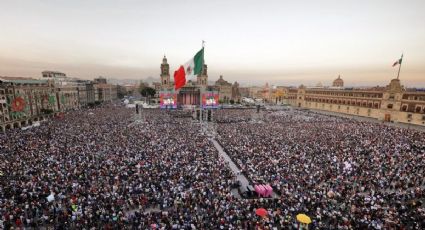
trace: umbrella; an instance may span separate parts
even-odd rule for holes
[[[311,222],[311,218],[308,216],[304,214],[298,214],[296,217],[296,219],[300,222],[304,224],[310,224]]]
[[[267,215],[267,210],[263,208],[260,208],[256,209],[255,213],[259,216],[263,217]]]

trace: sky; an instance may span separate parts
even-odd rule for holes
[[[101,75],[108,78],[139,79],[150,77],[159,78],[162,56],[167,55],[171,73],[190,58],[201,48],[202,40],[205,40],[205,60],[208,65],[209,80],[215,81],[221,75],[230,82],[237,81],[245,85],[262,85],[266,83],[281,85],[314,85],[319,82],[327,86],[340,74],[348,86],[386,85],[397,76],[398,68],[391,65],[404,53],[400,77],[403,85],[425,87],[425,0],[419,0],[313,0],[281,1],[263,0],[208,0],[148,0],[123,1],[105,0],[0,0],[0,76],[40,77],[43,70],[55,70],[64,72],[69,76],[91,79]]]

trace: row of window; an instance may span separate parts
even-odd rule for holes
[[[380,104],[379,102],[375,102],[367,101],[369,102],[363,101],[345,100],[335,99],[317,98],[306,98],[306,101],[310,101],[324,103],[338,104],[356,106],[363,107],[376,108],[380,108]]]
[[[425,95],[419,95],[421,96],[415,95],[410,95],[406,94],[404,95],[403,95],[402,99],[407,100],[412,100],[425,101]]]
[[[409,112],[420,113],[425,113],[425,106],[418,106],[406,105],[402,105],[401,107],[401,111]]]
[[[314,91],[307,94],[312,94],[327,95],[345,97],[359,97],[376,98],[382,98],[384,94],[380,93],[348,93],[336,92],[318,91]]]

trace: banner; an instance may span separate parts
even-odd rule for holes
[[[174,92],[165,91],[161,91],[160,94],[160,108],[167,109],[167,108],[172,109],[176,109],[177,107],[177,94]]]
[[[202,104],[203,108],[207,108],[205,109],[212,108],[218,108],[219,104],[219,95],[217,91],[206,91],[208,92],[204,92],[202,96]]]

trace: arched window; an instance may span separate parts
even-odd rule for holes
[[[402,111],[407,111],[407,105],[403,105],[402,107]]]

